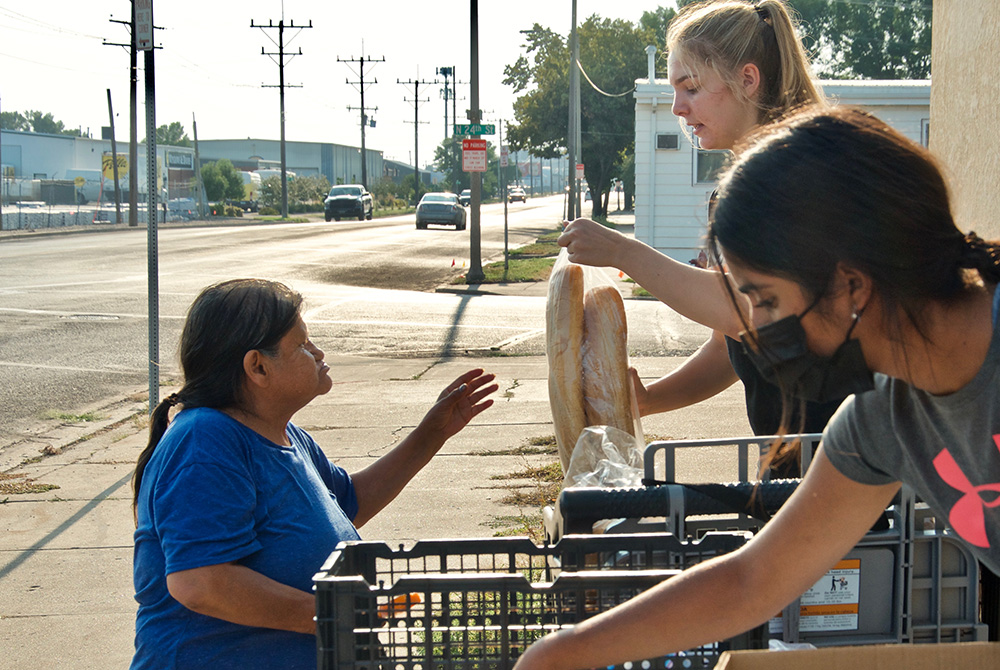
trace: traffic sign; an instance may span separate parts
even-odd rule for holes
[[[135,6],[135,25],[136,49],[143,51],[153,50],[153,13],[152,0],[134,0]]]
[[[500,167],[507,167],[509,162],[509,147],[505,145],[500,148]]]
[[[453,124],[453,134],[457,136],[496,135],[496,129],[495,124]]]
[[[463,171],[470,172],[485,172],[487,169],[487,141],[482,139],[463,139]]]
[[[578,163],[576,166],[576,179],[585,179],[585,163]]]

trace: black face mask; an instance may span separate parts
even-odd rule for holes
[[[765,380],[786,390],[796,397],[812,402],[825,402],[842,399],[849,395],[874,389],[873,376],[864,359],[859,340],[849,338],[858,321],[857,315],[846,335],[845,340],[830,357],[817,356],[808,349],[805,332],[799,319],[810,310],[812,306],[800,315],[787,317],[757,329],[755,338],[745,331],[740,334],[744,349]]]

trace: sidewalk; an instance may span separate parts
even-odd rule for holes
[[[0,628],[0,669],[67,667],[82,670],[126,667],[131,656],[135,606],[131,582],[132,532],[130,477],[134,462],[145,441],[142,402],[115,407],[115,414],[97,429],[70,427],[50,440],[49,455],[21,453],[24,463],[12,471],[29,479],[5,479],[0,486],[19,482],[58,487],[30,494],[0,493]],[[361,530],[363,538],[399,542],[438,537],[490,537],[497,527],[516,528],[519,517],[536,518],[539,509],[502,504],[511,484],[532,488],[535,482],[492,479],[556,460],[553,455],[518,455],[512,452],[532,438],[552,435],[544,356],[481,359],[411,360],[329,357],[336,386],[296,415],[296,423],[310,431],[332,459],[353,472],[377,458],[417,423],[443,385],[468,368],[481,366],[497,374],[500,386],[495,405],[450,442],[391,505]],[[704,437],[747,433],[740,390],[734,388],[700,406],[644,421],[645,433],[662,437]],[[632,361],[646,376],[655,377],[676,366],[678,359],[656,358]]]
[[[108,418],[98,422],[60,426],[34,436],[33,440],[0,452],[0,649],[0,670],[65,667],[83,670],[127,667],[131,657],[135,609],[132,586],[132,520],[130,478],[137,455],[145,444],[145,399],[139,394],[92,409]],[[555,455],[522,453],[531,439],[553,435],[547,390],[547,364],[544,356],[393,359],[327,356],[335,386],[296,415],[295,422],[310,432],[332,459],[352,473],[376,459],[416,425],[442,388],[463,371],[478,366],[496,374],[500,387],[493,406],[448,443],[393,503],[360,530],[363,538],[395,543],[442,537],[489,537],[498,531],[511,533],[539,518],[538,507],[505,503],[514,490],[533,491],[539,486],[534,480],[505,478],[557,459]],[[749,434],[740,385],[696,406],[642,421],[648,439],[712,437]],[[682,362],[669,356],[631,360],[649,382]],[[498,293],[545,295],[545,284],[491,288]],[[16,492],[34,486],[37,492]]]

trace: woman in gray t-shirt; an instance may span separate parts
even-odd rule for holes
[[[623,605],[535,643],[519,661],[518,669],[595,667],[664,654],[732,636],[765,621],[812,585],[860,540],[904,482],[935,509],[993,573],[1000,572],[1000,341],[996,325],[1000,246],[959,231],[951,215],[947,187],[935,160],[927,152],[864,111],[808,109],[762,130],[723,176],[709,231],[710,248],[729,276],[728,290],[734,304],[751,304],[742,339],[761,374],[781,386],[787,402],[853,394],[831,419],[824,440],[801,485],[777,515],[743,549],[700,564]]]

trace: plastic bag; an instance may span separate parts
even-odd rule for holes
[[[628,487],[640,485],[644,475],[644,465],[643,460],[644,444],[637,438],[625,432],[610,426],[592,426],[584,429],[575,446],[569,466],[564,477],[564,488],[573,486],[604,487]]]
[[[549,393],[557,442],[564,471],[568,471],[572,457],[584,428],[591,426],[610,426],[631,435],[642,445],[643,439],[634,391],[628,374],[627,329],[623,300],[618,289],[601,269],[570,263],[564,249],[558,257],[551,274],[546,309],[546,346],[549,363]]]

